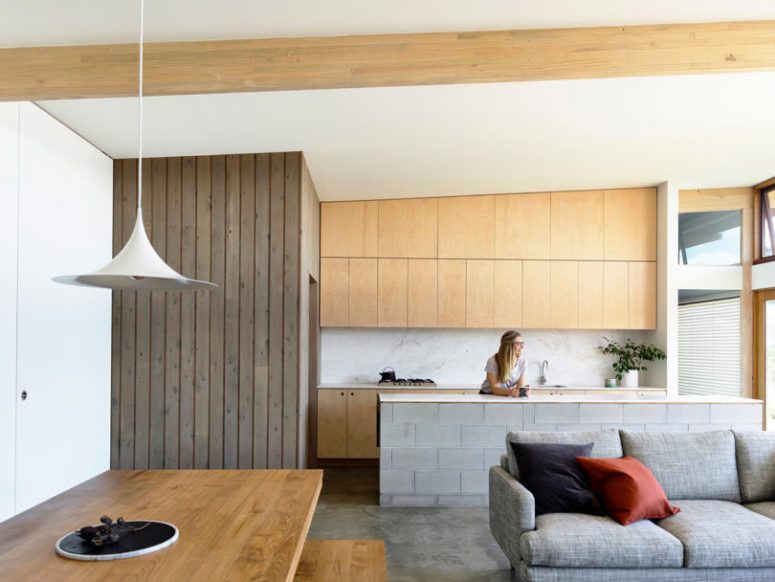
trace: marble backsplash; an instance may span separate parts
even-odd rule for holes
[[[488,357],[497,351],[502,330],[464,329],[379,329],[325,328],[321,331],[321,383],[348,383],[371,382],[379,379],[378,373],[388,366],[394,367],[398,378],[430,378],[441,384],[478,384],[483,380],[485,363]],[[527,377],[529,383],[537,385],[542,360],[548,360],[548,383],[578,386],[603,386],[605,378],[613,376],[611,365],[612,359],[599,353],[597,347],[601,345],[603,336],[620,341],[630,338],[640,342],[652,342],[653,333],[644,331],[526,330],[522,334],[526,342],[525,354],[529,362]],[[648,380],[645,376],[640,385],[647,385]]]

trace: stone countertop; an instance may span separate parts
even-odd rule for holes
[[[580,395],[576,396],[552,396],[532,395],[526,398],[514,398],[490,395],[466,394],[379,394],[379,401],[385,403],[459,403],[463,404],[492,403],[515,405],[538,403],[565,403],[574,402],[597,403],[638,404],[650,403],[667,404],[701,404],[705,403],[718,404],[760,404],[761,400],[740,397],[722,396],[678,396],[652,395],[645,396],[627,395],[595,396]]]
[[[438,384],[435,386],[403,386],[381,385],[376,382],[371,383],[322,383],[318,385],[318,389],[343,389],[348,390],[371,389],[402,389],[425,390],[430,392],[448,390],[479,390],[481,384]],[[665,388],[655,387],[642,387],[632,388],[622,387],[608,388],[601,386],[552,386],[532,385],[533,390],[544,390],[581,391],[600,390],[623,391],[665,391]]]

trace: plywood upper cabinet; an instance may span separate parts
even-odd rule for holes
[[[494,257],[494,196],[467,196],[463,197],[449,197],[439,199],[439,223],[438,254],[439,258],[472,258],[489,259]]]
[[[320,263],[321,274],[320,293],[320,326],[348,326],[349,320],[348,300],[349,292],[349,269],[350,259],[344,258],[321,258]]]
[[[370,259],[352,258],[350,262],[349,285],[349,327],[377,327],[378,298],[378,268],[377,259]],[[340,300],[344,300],[343,296]]]
[[[523,327],[532,328],[551,328],[550,304],[551,270],[551,261],[523,261]]]
[[[579,261],[578,266],[579,271],[578,276],[579,283],[578,292],[579,315],[578,328],[583,329],[602,329],[604,325],[604,263],[600,261]]]
[[[378,288],[378,326],[383,327],[407,327],[407,259],[379,259]]]
[[[528,194],[495,195],[495,259],[550,259],[551,194],[547,193],[526,193]]]
[[[395,258],[435,258],[437,254],[438,230],[438,199],[434,198],[417,199],[385,200],[379,202],[379,211],[378,252],[380,257]]]
[[[495,327],[518,328],[523,325],[523,279],[522,274],[523,262],[518,260],[500,260],[495,262],[494,269],[494,310],[493,318]]]
[[[629,270],[627,262],[617,262],[609,261],[604,263],[604,285],[603,300],[604,312],[604,329],[625,329],[629,327]]]
[[[408,259],[408,278],[407,309],[408,313],[407,322],[408,327],[436,327],[438,321],[437,317],[438,279],[438,262],[433,259]]]
[[[578,262],[574,261],[552,261],[550,276],[551,280],[550,295],[550,319],[552,328],[569,329],[578,328],[579,313],[578,298],[579,285]]]
[[[656,262],[629,262],[629,282],[628,286],[629,308],[628,327],[634,329],[656,329]]]
[[[551,258],[565,260],[602,260],[604,256],[604,191],[579,191],[577,192],[551,192]]]
[[[465,327],[466,323],[466,260],[438,260],[438,327]]]
[[[483,328],[493,328],[494,298],[493,290],[494,282],[494,260],[468,260],[466,268],[466,327]]]
[[[642,188],[640,189],[608,190],[604,192],[605,200],[604,260],[656,261],[656,227],[657,197],[655,188]]]
[[[321,257],[377,257],[378,201],[358,201],[356,202],[330,202],[321,204],[321,235]]]

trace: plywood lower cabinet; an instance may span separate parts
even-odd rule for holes
[[[318,394],[318,458],[325,459],[374,459],[378,458],[377,439],[377,390],[319,389]]]
[[[347,393],[344,389],[318,390],[318,458],[347,458],[347,434],[346,430],[347,410]]]
[[[369,389],[321,388],[318,392],[318,459],[379,459],[377,435],[377,427],[378,393],[428,393],[427,389],[398,388],[373,390]],[[449,394],[478,394],[478,389],[447,389],[442,392]]]

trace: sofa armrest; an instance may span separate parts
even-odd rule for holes
[[[535,530],[535,501],[532,493],[528,490],[516,479],[501,467],[492,466],[489,473],[489,520],[491,533],[513,565],[516,566],[520,560],[519,547],[520,537],[524,531]]]

